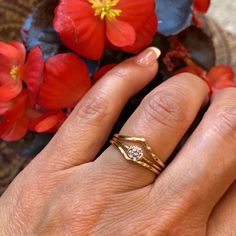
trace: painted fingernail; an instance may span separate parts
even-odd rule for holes
[[[135,59],[135,63],[141,66],[148,67],[152,66],[156,63],[158,58],[160,57],[161,53],[161,52],[158,48],[154,47],[149,47],[151,48],[148,48],[139,54]]]

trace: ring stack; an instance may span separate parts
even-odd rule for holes
[[[139,138],[115,134],[111,141],[111,144],[117,148],[119,150],[126,160],[134,162],[148,169],[158,175],[160,175],[164,168],[165,168],[165,164],[156,155],[152,150],[150,146],[149,146],[144,138]]]

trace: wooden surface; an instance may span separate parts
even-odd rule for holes
[[[5,40],[11,40],[19,38],[19,30],[26,17],[31,10],[34,6],[37,0],[0,0],[0,41]],[[236,72],[236,37],[223,30],[218,24],[211,20],[207,20],[206,25],[208,29],[212,34],[213,39],[216,47],[217,60],[217,64],[231,64]],[[0,142],[0,195],[19,172],[29,161],[15,154],[15,150],[7,147],[5,143]]]
[[[26,17],[33,7],[35,0],[0,0],[0,40],[5,40],[18,39],[19,37],[19,30]]]

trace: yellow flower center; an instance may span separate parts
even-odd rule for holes
[[[104,20],[105,16],[109,21],[111,21],[122,13],[122,11],[118,9],[114,9],[114,8],[119,2],[119,0],[87,0],[92,4],[92,8],[95,9],[95,16],[99,16],[100,15],[101,20]]]
[[[16,80],[19,74],[19,68],[17,66],[13,66],[10,72],[10,74],[14,80]]]

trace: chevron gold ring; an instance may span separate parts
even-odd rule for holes
[[[131,161],[144,167],[155,173],[156,175],[160,175],[164,168],[165,168],[165,164],[162,161],[152,150],[150,146],[149,146],[144,138],[140,138],[115,134],[111,141],[111,144],[117,148],[119,150],[126,160]]]

